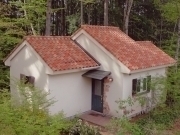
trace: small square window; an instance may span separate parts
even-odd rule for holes
[[[142,93],[147,91],[148,93],[150,91],[151,83],[151,76],[150,75],[145,78],[141,79],[133,79],[132,82],[132,95],[139,94],[137,93]]]
[[[34,85],[35,78],[32,76],[27,76],[23,74],[20,74],[20,80],[23,81],[24,84],[28,84],[28,83],[32,85]]]

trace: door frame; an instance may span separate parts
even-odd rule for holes
[[[103,103],[104,98],[103,100],[104,96],[103,98],[104,92],[104,79],[100,80],[96,79],[93,79],[92,77],[92,89],[91,102],[91,110],[93,110],[93,96],[95,84],[95,81],[97,80],[101,82],[101,103],[102,107],[101,105],[101,111],[99,111],[97,112],[103,113],[103,109],[104,101]],[[94,111],[96,111],[95,109]]]

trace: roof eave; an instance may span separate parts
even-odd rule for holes
[[[6,58],[5,57],[3,61],[6,66],[11,66],[11,60],[23,49],[26,44],[26,40],[24,40],[19,44],[8,54]]]
[[[37,58],[38,59],[45,65],[46,69],[46,73],[49,74],[53,73],[51,69],[44,61],[36,52],[26,40],[22,40],[24,41],[20,43],[22,44],[17,45],[13,50],[14,51],[10,51],[12,52],[4,59],[4,64],[7,66],[11,66],[11,60],[26,46],[28,46],[29,47]]]
[[[163,68],[169,67],[174,65],[176,63],[171,63],[169,64],[158,66],[147,68],[140,69],[136,70],[132,70],[128,73],[130,74],[142,72],[152,70]]]
[[[20,46],[24,46],[25,45],[21,45],[25,42],[25,38],[23,38],[23,39],[20,43],[16,45],[14,49],[3,59],[3,63],[4,62],[6,66],[10,66],[10,62],[8,62],[8,60],[13,53],[18,50],[19,53],[18,47],[19,49]]]
[[[85,32],[85,30],[81,28],[79,28],[72,36],[71,34],[71,39],[74,40],[78,37],[84,32]]]
[[[49,75],[55,75],[64,74],[76,72],[86,71],[100,68],[100,66],[95,66],[93,67],[89,67],[76,69],[64,70],[58,71],[54,71],[50,73],[46,73]]]

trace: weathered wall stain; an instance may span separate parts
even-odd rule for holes
[[[107,76],[104,80],[104,86],[103,99],[103,114],[108,115],[110,111],[110,110],[107,100],[107,94],[109,90],[110,84],[108,77]]]

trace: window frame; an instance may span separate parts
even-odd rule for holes
[[[151,75],[149,75],[143,78],[138,79],[136,78],[132,79],[132,96],[146,93],[150,92],[151,88],[150,89],[151,81]]]
[[[151,89],[151,82],[152,80],[151,75],[148,75],[147,78],[147,91],[150,91]]]
[[[36,79],[32,76],[28,76],[23,74],[20,74],[20,80],[25,84],[29,84],[33,86],[34,86],[35,80]]]
[[[137,83],[137,79],[133,79],[132,82],[132,95],[138,94],[136,93]]]

